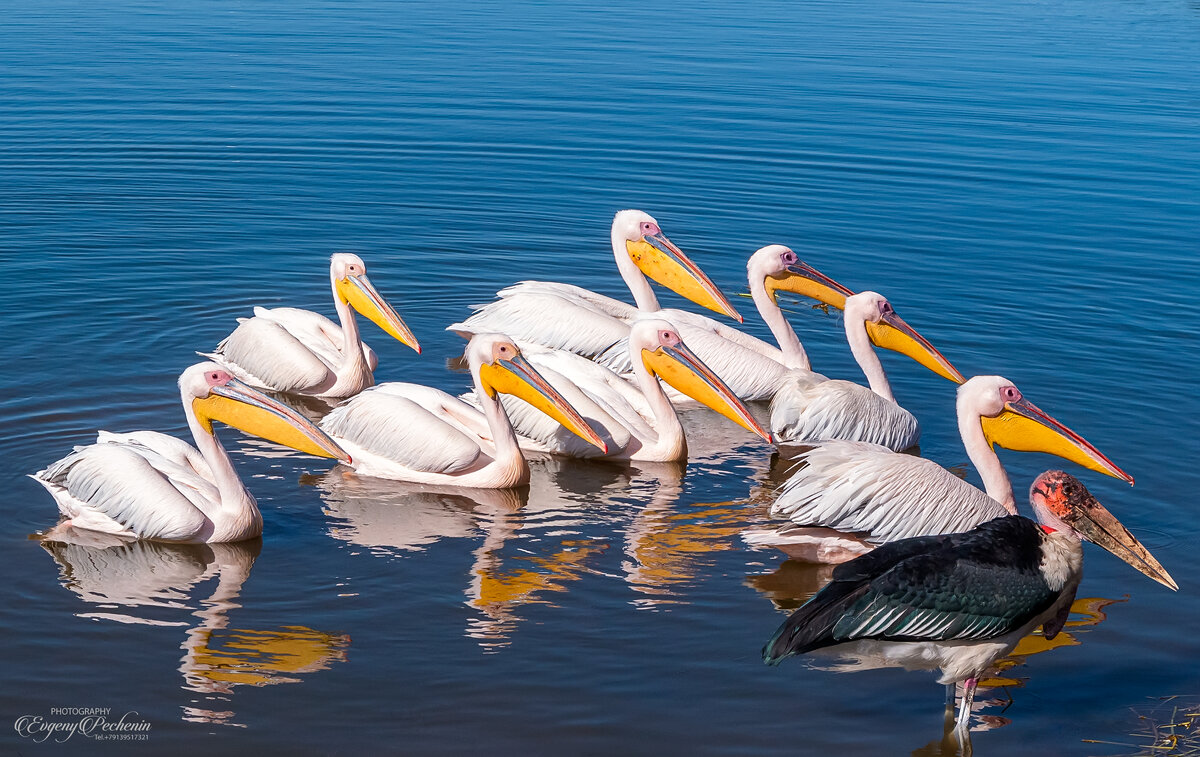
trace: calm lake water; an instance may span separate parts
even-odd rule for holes
[[[942,691],[930,673],[824,671],[803,660],[768,669],[759,661],[762,643],[827,574],[744,546],[739,531],[766,523],[773,479],[769,448],[733,431],[698,447],[687,470],[537,462],[528,492],[472,494],[358,480],[311,457],[277,455],[229,428],[219,433],[265,513],[261,543],[185,549],[146,545],[97,552],[30,540],[57,520],[52,499],[26,476],[103,430],[151,428],[186,436],[175,378],[257,304],[302,306],[332,315],[326,259],[338,249],[358,252],[426,348],[420,357],[367,324],[363,332],[382,357],[377,380],[412,380],[459,392],[467,381],[445,365],[462,343],[441,330],[504,285],[527,277],[568,281],[625,298],[607,243],[613,211],[641,207],[729,293],[745,292],[744,259],[760,245],[780,241],[850,287],[878,289],[966,374],[998,372],[1133,473],[1137,487],[1082,471],[1086,485],[1142,538],[1183,587],[1175,595],[1091,546],[1074,624],[1050,651],[1033,641],[978,710],[975,754],[1109,755],[1135,752],[1146,712],[1170,720],[1159,697],[1200,695],[1197,519],[1198,345],[1193,325],[1200,296],[1200,3],[1181,0],[998,0],[988,3],[911,2],[603,3],[175,2],[9,1],[0,56],[0,240],[5,388],[0,400],[0,573],[0,750],[6,753],[305,754],[942,754]],[[953,386],[898,355],[884,357],[899,399],[923,421],[923,455],[966,469],[953,421]],[[147,742],[32,744],[9,725],[60,706],[135,711],[153,725]],[[819,371],[858,379],[836,318],[798,305],[793,318]],[[1002,452],[1018,492],[1055,458]],[[745,299],[748,331],[767,335]]]

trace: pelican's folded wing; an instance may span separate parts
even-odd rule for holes
[[[770,411],[771,432],[778,443],[802,443],[829,440],[863,441],[881,445],[898,452],[915,445],[920,438],[919,424],[914,416],[896,403],[880,396],[866,387],[852,382],[840,380],[813,381],[813,373],[792,370],[782,381],[772,401]]]
[[[275,320],[257,316],[240,323],[238,327],[218,345],[211,357],[248,383],[284,392],[308,393],[335,379],[332,368],[286,328]]]
[[[597,309],[587,301],[553,292],[536,289],[530,291],[522,291],[479,307],[466,321],[450,325],[447,329],[461,334],[500,333],[516,340],[525,341],[557,349],[564,349],[591,359],[603,353],[627,335],[629,327],[624,320]]]
[[[125,444],[103,443],[79,448],[34,476],[54,495],[61,512],[82,528],[149,539],[183,542],[203,532],[207,518],[197,505],[205,493],[214,494],[213,486],[177,463],[165,459],[153,452]]]
[[[771,510],[773,516],[787,518],[800,525],[824,526],[838,530],[863,534],[868,541],[878,544],[916,536],[966,531],[985,521],[1009,514],[1002,506],[983,492],[953,475],[932,461],[894,452],[882,446],[863,442],[831,441],[821,443],[798,457],[803,464],[784,485]]]
[[[432,473],[455,474],[471,468],[480,455],[479,444],[462,431],[407,397],[374,388],[366,391],[342,403],[321,421],[321,428],[339,442],[348,441],[362,449],[413,470]]]
[[[271,309],[255,307],[255,315],[278,323],[329,366],[341,365],[345,347],[344,333],[341,326],[321,314],[303,309],[284,307]],[[377,366],[378,356],[365,342],[360,342],[369,367],[373,372]]]

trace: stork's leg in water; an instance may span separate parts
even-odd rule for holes
[[[946,685],[946,695],[944,717],[944,727],[948,733],[954,723],[955,715],[955,707],[957,700],[957,683],[951,683]]]
[[[963,734],[967,734],[973,700],[978,680],[975,676],[963,681],[963,694],[956,725],[956,732]]]

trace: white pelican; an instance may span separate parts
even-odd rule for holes
[[[662,316],[675,323],[686,344],[744,401],[772,399],[770,425],[774,442],[784,444],[833,439],[871,441],[898,451],[915,445],[920,437],[917,419],[897,404],[879,359],[871,344],[905,354],[944,378],[961,383],[965,378],[938,350],[896,314],[890,303],[878,292],[855,293],[801,261],[794,251],[782,245],[770,245],[757,250],[747,262],[748,285],[757,309],[779,344],[778,348],[701,315],[677,310],[663,311]],[[848,381],[830,379],[812,371],[807,354],[776,300],[779,290],[800,294],[845,311],[845,331],[854,357],[868,379],[870,389]],[[601,357],[606,364],[623,373],[631,368],[627,356],[618,361],[615,349]]]
[[[453,324],[446,329],[465,336],[487,332],[503,333],[523,344],[533,344],[569,351],[605,363],[604,354],[616,349],[618,362],[627,361],[623,345],[618,345],[628,334],[630,324],[640,316],[662,313],[647,277],[705,307],[742,322],[741,317],[706,275],[664,235],[653,217],[639,210],[622,210],[615,215],[610,232],[612,249],[620,273],[633,295],[636,307],[577,286],[552,282],[524,281],[498,292],[499,300],[473,308],[474,312],[466,321]]]
[[[790,371],[810,372],[812,368],[807,354],[776,300],[779,291],[787,291],[815,299],[843,311],[852,291],[798,259],[796,253],[786,246],[776,244],[760,248],[747,261],[748,286],[757,310],[777,342],[776,346],[699,314],[677,310],[663,310],[660,315],[676,325],[682,337],[696,352],[744,401],[767,400],[774,396]],[[894,314],[866,330],[872,342],[907,355],[945,378],[961,382],[963,378],[944,357]],[[619,372],[629,371],[628,358],[623,350],[609,349],[600,360]],[[870,373],[868,363],[874,357],[865,356],[859,360],[865,372]]]
[[[239,320],[239,326],[217,346],[212,354],[200,353],[220,364],[241,380],[253,386],[288,393],[335,399],[351,396],[373,385],[373,373],[378,361],[377,354],[361,341],[354,310],[372,320],[391,336],[420,353],[421,349],[410,329],[367,279],[365,263],[356,254],[335,253],[330,260],[330,280],[340,326],[322,315],[306,310],[285,307],[271,309],[256,307],[252,318]]]
[[[949,686],[965,682],[956,731],[965,735],[976,684],[989,666],[1040,624],[1051,639],[1063,628],[1082,575],[1082,538],[1095,543],[1159,583],[1176,591],[1177,584],[1157,561],[1076,479],[1059,470],[1041,474],[1031,487],[1030,501],[1040,523],[1020,516],[999,517],[964,533],[919,537],[893,542],[834,569],[832,582],[790,616],[767,643],[762,654],[769,665],[792,656],[826,648],[835,655],[856,660],[861,668],[887,666],[942,670],[940,682]]]
[[[501,335],[482,334],[474,336],[467,345],[466,356],[483,412],[440,390],[415,384],[394,382],[384,383],[343,402],[321,421],[321,427],[353,456],[352,466],[361,474],[413,482],[481,488],[506,488],[529,483],[529,468],[522,455],[513,427],[496,393],[517,395],[602,450],[605,444],[562,396],[529,364],[512,341]]]
[[[976,376],[959,386],[956,403],[959,430],[968,456],[985,484],[982,492],[932,461],[895,452],[876,444],[842,441],[825,441],[796,457],[802,465],[784,485],[770,512],[793,522],[774,532],[749,532],[744,537],[752,544],[777,546],[796,559],[820,562],[840,562],[864,553],[879,544],[905,538],[964,531],[993,518],[1017,513],[1012,485],[993,447],[1053,454],[1099,472],[1133,483],[1133,479],[1091,444],[1028,401],[1010,381],[1000,376]]]
[[[233,542],[260,536],[263,519],[254,498],[240,481],[230,459],[214,435],[212,422],[219,421],[260,437],[312,455],[350,460],[341,448],[298,412],[240,382],[219,366],[209,362],[192,365],[178,379],[184,412],[197,447],[193,447],[174,437],[149,430],[117,435],[100,430],[96,444],[76,447],[72,453],[32,476],[52,494],[66,520],[57,527],[99,531],[121,536],[169,542]]]
[[[564,350],[528,349],[524,355],[600,434],[608,449],[604,453],[592,445],[582,444],[561,425],[523,401],[505,398],[504,405],[524,449],[574,457],[597,457],[652,462],[687,461],[688,449],[683,427],[659,379],[770,442],[770,438],[730,389],[685,345],[671,323],[659,318],[646,318],[634,322],[627,341],[636,386],[608,368]]]
[[[825,379],[822,375],[801,369],[787,370],[771,401],[770,424],[773,438],[778,444],[801,443],[831,439],[871,442],[898,451],[917,445],[921,430],[916,418],[896,402],[880,360],[872,348],[872,344],[903,352],[945,378],[961,383],[965,378],[933,346],[899,317],[885,297],[873,291],[865,291],[845,298],[844,328],[852,353],[869,381],[869,388],[850,381]]]

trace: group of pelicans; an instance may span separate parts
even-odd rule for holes
[[[976,683],[988,665],[1038,625],[1051,637],[1062,628],[1081,576],[1081,538],[1095,542],[1167,587],[1178,588],[1164,568],[1077,480],[1060,470],[1042,473],[1029,490],[1036,522],[1018,516],[1012,486],[992,446],[1046,452],[1132,483],[1133,479],[1088,442],[1033,404],[1009,381],[996,375],[967,379],[876,292],[853,292],[774,244],[754,252],[747,264],[749,291],[777,346],[690,311],[660,308],[648,278],[706,308],[743,321],[712,281],[640,210],[618,211],[611,226],[612,251],[635,306],[568,284],[528,281],[513,285],[450,329],[469,339],[465,352],[474,390],[460,397],[419,384],[372,381],[378,357],[360,338],[355,311],[419,353],[419,341],[367,278],[365,262],[350,253],[332,255],[330,277],[339,323],[305,309],[257,308],[201,363],[184,370],[179,381],[184,413],[197,446],[153,431],[107,433],[33,475],[55,498],[63,519],[46,537],[64,539],[78,531],[168,542],[233,542],[261,535],[262,515],[213,432],[214,420],[311,455],[336,459],[363,475],[434,485],[495,488],[522,486],[530,479],[524,453],[648,461],[687,461],[687,444],[675,405],[702,403],[768,442],[797,447],[797,466],[770,509],[786,526],[745,535],[753,545],[776,545],[796,559],[837,563],[832,582],[790,617],[763,650],[768,662],[823,648],[879,664],[941,669],[951,705],[963,685],[956,732],[966,729]],[[929,460],[901,453],[918,442],[918,421],[896,403],[874,346],[901,352],[958,385],[957,418],[962,441],[985,486],[982,492]],[[776,299],[784,290],[844,311],[845,337],[870,386],[817,374]],[[261,390],[341,401],[318,423]],[[743,402],[770,400],[768,432]]]

